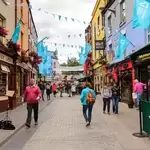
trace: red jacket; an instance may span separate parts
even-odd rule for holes
[[[41,98],[41,92],[38,86],[34,85],[35,86],[27,86],[24,92],[24,99],[28,100],[27,101],[27,103],[38,103],[38,101],[37,99],[36,101],[37,97]]]

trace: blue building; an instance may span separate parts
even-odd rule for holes
[[[108,0],[108,2],[105,8],[101,8],[104,10],[102,11],[103,17],[103,25],[105,29],[106,41],[106,52],[108,63],[110,64],[109,69],[108,68],[110,75],[112,72],[112,78],[111,80],[111,75],[108,77],[110,81],[112,81],[117,78],[116,77],[119,79],[115,80],[120,86],[121,88],[121,96],[122,100],[131,103],[132,99],[132,91],[134,84],[134,79],[136,78],[145,83],[148,85],[148,81],[150,78],[150,73],[147,71],[150,66],[146,65],[146,67],[144,64],[145,70],[142,71],[143,67],[143,66],[140,62],[140,65],[137,65],[137,59],[139,58],[138,54],[146,53],[146,58],[148,54],[150,59],[150,54],[146,51],[150,51],[150,48],[148,48],[150,40],[150,30],[147,31],[143,29],[137,29],[139,28],[133,29],[132,26],[132,20],[133,14],[134,0]],[[121,33],[126,36],[126,37],[131,43],[124,53],[121,57],[116,59],[115,56],[118,44],[119,34]],[[145,90],[145,97],[149,98],[148,97],[148,88],[146,92]],[[147,45],[144,49],[142,48],[146,45]]]

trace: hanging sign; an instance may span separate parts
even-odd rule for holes
[[[105,48],[104,40],[95,40],[95,50],[104,50]]]
[[[150,59],[150,52],[145,54],[140,55],[137,57],[137,61],[144,61]]]

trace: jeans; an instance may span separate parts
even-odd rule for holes
[[[37,122],[38,120],[38,106],[39,108],[38,103],[29,104],[28,102],[27,107],[27,118],[26,123],[30,125],[31,124],[32,114],[32,108],[34,112],[34,121]]]
[[[93,104],[91,105],[83,105],[83,115],[85,119],[86,123],[87,121],[91,122],[92,116],[92,112]]]
[[[106,110],[106,105],[107,107],[107,112],[109,113],[110,111],[110,98],[103,98],[103,112],[105,112]]]
[[[112,99],[113,103],[113,111],[114,113],[118,113],[119,101],[119,97],[118,96],[114,96]]]
[[[142,92],[138,92],[140,93],[137,93],[137,98],[136,101],[138,107],[139,105],[139,104],[142,94]]]

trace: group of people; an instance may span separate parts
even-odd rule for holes
[[[30,81],[30,85],[26,87],[23,98],[27,101],[27,107],[28,113],[26,122],[25,126],[30,127],[32,115],[32,109],[34,112],[34,117],[35,125],[39,124],[38,123],[38,114],[39,100],[42,99],[44,100],[44,91],[46,88],[47,98],[49,101],[50,99],[50,94],[53,93],[54,95],[54,97],[56,97],[57,89],[61,90],[60,91],[60,97],[62,97],[62,93],[64,89],[68,92],[70,98],[70,91],[72,91],[72,95],[74,96],[76,92],[76,87],[73,83],[72,85],[67,83],[65,86],[65,84],[61,84],[57,87],[55,83],[51,84],[50,82],[45,85],[41,83],[39,83],[38,87],[35,83],[34,79],[31,79]],[[112,109],[115,114],[118,114],[119,103],[120,99],[120,90],[118,85],[116,84],[115,84],[112,86],[110,86],[110,83],[105,83],[101,91],[101,94],[103,102],[103,111],[104,115],[106,112],[106,108],[107,108],[107,112],[110,116],[110,106],[112,100]],[[83,105],[83,115],[85,119],[86,123],[86,126],[89,126],[91,122],[93,105],[94,105],[96,98],[96,93],[93,89],[91,83],[87,82],[86,81],[82,88],[82,91],[80,97],[81,104]],[[137,80],[135,80],[134,92],[136,92],[137,96],[137,104],[139,104],[140,99],[143,92],[143,89],[145,85]]]

